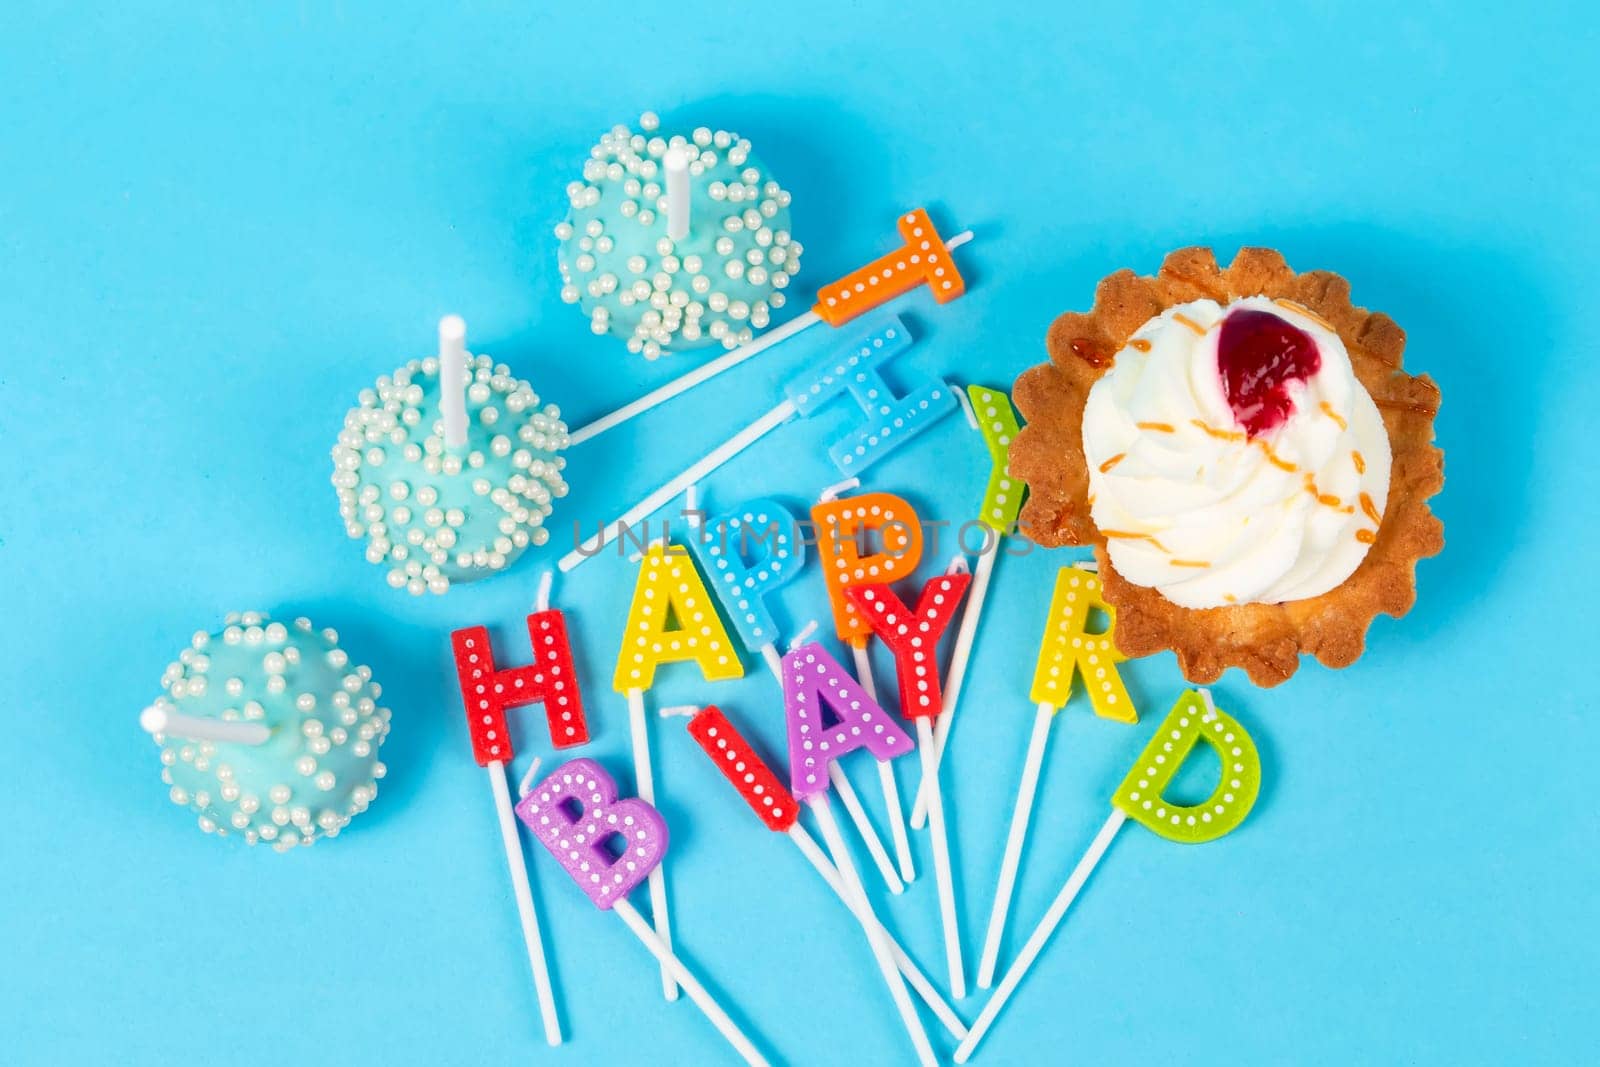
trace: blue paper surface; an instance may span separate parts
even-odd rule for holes
[[[1166,5],[819,4],[801,8],[400,3],[115,5],[9,4],[0,21],[0,650],[0,748],[6,831],[0,851],[0,1060],[10,1063],[732,1063],[725,1045],[688,1002],[667,1005],[645,951],[528,843],[570,1046],[544,1048],[485,777],[472,761],[448,650],[451,627],[488,623],[505,662],[519,662],[538,572],[571,544],[757,416],[830,341],[819,328],[572,453],[551,543],[499,578],[420,601],[391,590],[338,520],[327,452],[357,391],[432,346],[439,315],[463,314],[471,347],[505,362],[581,424],[696,364],[693,354],[646,364],[559,301],[553,230],[588,148],[603,130],[655,108],[669,127],[718,126],[742,132],[789,189],[806,263],[782,322],[819,286],[894,246],[897,212],[926,204],[942,232],[978,231],[957,257],[969,294],[943,307],[921,291],[896,304],[918,337],[897,367],[997,387],[1042,357],[1046,327],[1119,267],[1149,273],[1177,246],[1274,246],[1299,270],[1331,269],[1408,330],[1407,366],[1440,382],[1446,552],[1420,565],[1417,608],[1374,624],[1366,656],[1341,673],[1310,665],[1270,692],[1230,672],[1215,697],[1256,734],[1266,773],[1256,813],[1228,839],[1187,848],[1126,828],[974,1063],[1544,1063],[1588,1060],[1600,926],[1600,821],[1593,815],[1595,537],[1600,481],[1591,446],[1600,382],[1595,286],[1600,169],[1593,114],[1600,19],[1589,5]],[[380,796],[342,838],[285,856],[204,836],[169,800],[137,715],[192,632],[244,608],[311,617],[375,672],[395,713]],[[762,829],[682,728],[651,722],[678,945],[774,1057],[826,1064],[910,1062],[909,1048],[857,929],[787,841]],[[1073,552],[1000,559],[945,772],[969,978],[975,969],[1032,712],[1026,690],[1053,573]],[[1010,959],[1109,809],[1109,795],[1182,685],[1167,654],[1123,668],[1146,717],[1136,728],[1094,718],[1080,696],[1056,721],[1003,959]],[[636,567],[610,553],[560,580],[599,759],[628,784],[626,710],[608,685]],[[920,573],[941,568],[980,502],[990,463],[979,435],[951,416],[867,476],[950,526]],[[706,482],[716,502],[773,494],[799,510],[837,476],[825,449],[859,414],[849,405],[783,426]],[[685,666],[665,669],[651,704],[715,701],[775,760],[784,754],[778,688],[752,657],[744,680],[708,688]],[[940,987],[945,987],[929,843],[916,836],[919,879],[883,912]],[[787,630],[828,613],[815,565],[776,604]],[[517,721],[522,757],[551,757],[540,711]],[[855,759],[851,775],[883,827],[871,768]]]

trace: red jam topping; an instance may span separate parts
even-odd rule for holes
[[[1283,424],[1295,412],[1289,386],[1313,376],[1320,368],[1320,355],[1314,338],[1277,315],[1263,310],[1241,309],[1229,313],[1221,325],[1218,346],[1218,367],[1225,395],[1238,422],[1252,438]]]

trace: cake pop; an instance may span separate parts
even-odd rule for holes
[[[699,127],[687,135],[662,136],[658,116],[648,112],[641,117],[639,134],[620,124],[602,136],[584,165],[583,177],[568,184],[569,215],[557,228],[563,301],[581,306],[594,332],[624,338],[629,350],[653,360],[668,351],[693,349],[717,342],[732,351],[769,324],[771,311],[784,306],[784,290],[799,269],[802,246],[790,238],[789,195],[751,153],[751,143],[734,132]]]
[[[374,800],[384,769],[377,752],[389,730],[390,710],[375,703],[382,693],[368,666],[352,666],[333,629],[318,630],[303,616],[288,627],[259,612],[229,613],[220,632],[199,631],[161,677],[165,693],[142,712],[139,722],[161,748],[162,776],[173,802],[196,813],[201,830],[223,836],[239,831],[250,845],[264,840],[283,852],[323,836],[334,837]]]
[[[548,541],[545,523],[554,499],[567,494],[560,451],[568,445],[567,430],[556,405],[541,405],[529,382],[512,377],[509,367],[465,351],[463,320],[450,315],[440,322],[440,356],[411,361],[360,394],[359,405],[349,411],[332,453],[334,484],[349,536],[368,539],[367,561],[388,567],[388,584],[414,594],[447,592],[451,582],[475,579],[504,569],[528,547]]]

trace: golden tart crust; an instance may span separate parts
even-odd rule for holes
[[[1225,270],[1219,267],[1210,248],[1192,247],[1171,253],[1153,278],[1121,270],[1101,280],[1090,312],[1061,314],[1051,326],[1046,343],[1051,361],[1027,369],[1016,381],[1013,399],[1027,422],[1010,449],[1010,473],[1027,481],[1030,495],[1021,513],[1022,530],[1041,546],[1094,545],[1105,597],[1117,610],[1116,645],[1130,657],[1173,649],[1185,678],[1198,683],[1214,682],[1228,666],[1242,667],[1256,685],[1270,688],[1291,677],[1305,652],[1329,667],[1346,667],[1362,654],[1367,629],[1378,612],[1400,617],[1415,603],[1415,562],[1443,548],[1443,527],[1427,503],[1443,486],[1443,453],[1432,444],[1440,394],[1432,379],[1402,370],[1405,333],[1390,317],[1353,306],[1346,279],[1326,271],[1295,273],[1277,251],[1243,248]],[[1126,582],[1111,565],[1103,537],[1091,518],[1081,420],[1089,390],[1140,326],[1170,307],[1206,297],[1221,302],[1261,295],[1299,306],[1326,321],[1345,343],[1355,373],[1380,410],[1392,452],[1389,496],[1376,536],[1363,562],[1345,583],[1317,597],[1277,604],[1245,604],[1206,609],[1181,608],[1153,589]]]

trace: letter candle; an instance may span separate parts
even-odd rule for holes
[[[542,942],[538,915],[515,822],[507,768],[514,755],[506,713],[509,708],[531,703],[544,703],[553,746],[560,750],[589,741],[579,687],[562,612],[549,607],[550,576],[547,571],[540,582],[535,611],[526,620],[534,657],[532,665],[500,669],[495,663],[486,627],[463,628],[452,633],[452,646],[475,760],[487,770],[521,926],[533,976],[547,1042],[554,1047],[562,1041],[555,1000]]]
[[[1224,836],[1243,822],[1258,796],[1261,774],[1259,755],[1250,735],[1237,721],[1214,706],[1208,689],[1183,693],[1112,797],[1112,812],[1042,918],[954,1055],[956,1063],[965,1063],[1040,953],[1127,818],[1131,817],[1165,839],[1186,843],[1204,843]],[[1218,752],[1223,767],[1220,780],[1212,795],[1200,804],[1183,805],[1163,800],[1163,792],[1200,741],[1210,745]]]
[[[804,543],[793,536],[799,521],[784,505],[771,498],[759,498],[707,522],[700,522],[695,485],[687,488],[685,512],[690,516],[691,534],[688,544],[707,574],[712,575],[711,588],[733,623],[745,648],[761,656],[781,686],[782,675],[778,627],[764,601],[767,594],[797,577],[805,562]],[[854,788],[840,766],[830,765],[830,778],[851,820],[892,893],[899,895],[904,887]],[[752,538],[763,553],[747,561],[739,548],[749,548]],[[730,530],[737,530],[739,549],[729,544]]]
[[[966,1036],[967,1028],[913,960],[868,906],[865,910],[840,879],[839,873],[814,839],[798,822],[799,805],[774,771],[716,706],[697,707],[662,707],[661,715],[689,715],[688,733],[769,830],[786,835],[834,893],[871,934],[880,932],[900,973],[957,1042]]]
[[[893,579],[913,572],[922,555],[921,520],[908,502],[892,494],[877,492],[841,499],[833,497],[837,486],[824,490],[812,511],[826,583],[838,635],[851,649],[858,680],[874,702],[877,698],[867,645],[873,631],[846,592],[851,584]],[[879,764],[879,775],[902,876],[908,881],[914,878],[913,862],[897,783],[887,763]],[[876,534],[882,540],[881,550],[863,555],[863,542],[868,533]]]
[[[1036,705],[1036,714],[1019,785],[978,974],[979,987],[988,988],[993,976],[1027,830],[1049,730],[1057,711],[1069,701],[1074,674],[1081,674],[1092,706],[1098,715],[1128,723],[1137,722],[1137,712],[1114,664],[1126,660],[1114,643],[1115,611],[1101,596],[1099,575],[1075,565],[1059,570],[1040,648],[1030,696]],[[1091,608],[1104,612],[1109,624],[1105,633],[1093,634],[1087,628]]]
[[[924,210],[918,209],[899,218],[899,228],[906,243],[899,249],[825,287],[815,307],[619,408],[573,431],[570,441],[575,446],[667,402],[699,384],[824,321],[837,328],[926,282],[939,304],[962,295],[965,285],[948,253],[973,239],[972,230],[963,231],[942,242]],[[662,161],[667,180],[666,198],[669,231],[673,224],[673,172],[668,159],[672,150],[668,147]],[[688,206],[683,203],[684,225],[686,233]]]
[[[653,775],[643,694],[652,687],[658,665],[686,660],[695,663],[708,683],[743,677],[743,668],[700,577],[684,548],[652,543],[642,558],[613,679],[613,689],[626,695],[637,789],[647,804],[654,801]],[[665,880],[658,864],[651,868],[649,887],[655,931],[670,948],[671,938]],[[677,992],[670,967],[662,967],[663,992],[668,1000],[676,999]],[[668,629],[669,619],[676,622],[676,628]]]
[[[929,788],[929,808],[941,921],[952,993],[957,1000],[965,996],[966,989],[943,804],[934,761],[933,721],[942,706],[936,646],[951,622],[971,577],[957,569],[965,560],[958,555],[945,575],[927,582],[913,610],[905,606],[887,584],[852,585],[846,591],[854,605],[893,652],[897,670],[901,715],[915,723],[924,779]]]
[[[616,913],[695,1003],[745,1062],[756,1067],[767,1067],[768,1061],[666,943],[627,900],[627,894],[659,866],[668,845],[667,825],[655,808],[640,798],[620,799],[615,781],[596,761],[579,758],[557,768],[517,803],[516,814],[597,908]],[[605,846],[619,836],[625,844],[622,853],[614,858]]]
[[[1015,527],[1026,485],[1011,478],[1008,473],[1009,449],[1020,428],[1008,395],[1001,390],[973,385],[965,390],[970,399],[963,405],[970,425],[981,433],[991,457],[991,472],[977,520],[993,534],[992,543],[987,540],[974,565],[972,585],[953,648],[944,687],[944,701],[934,728],[933,766],[937,769],[944,751],[961,691],[994,567],[1001,550],[1002,540]],[[912,829],[921,829],[927,818],[927,775],[923,776],[909,821]]]
[[[869,901],[829,807],[827,769],[842,756],[863,746],[879,759],[888,759],[910,750],[911,740],[885,711],[868,698],[857,683],[816,643],[791,650],[782,660],[782,676],[788,732],[791,793],[811,807],[842,883],[860,913],[870,912]],[[931,1067],[935,1061],[925,1030],[915,1013],[879,926],[866,927],[870,947],[890,989],[921,1064]],[[830,726],[823,708],[830,710],[836,721]]]
[[[882,376],[882,366],[911,345],[912,338],[903,321],[889,312],[870,317],[820,361],[785,386],[785,399],[562,557],[558,567],[566,573],[616,539],[618,532],[643,520],[779,426],[799,415],[807,416],[846,393],[864,410],[865,423],[831,445],[830,455],[844,474],[860,472],[909,442],[957,406],[952,389],[941,380],[922,378],[909,393],[896,394]]]

